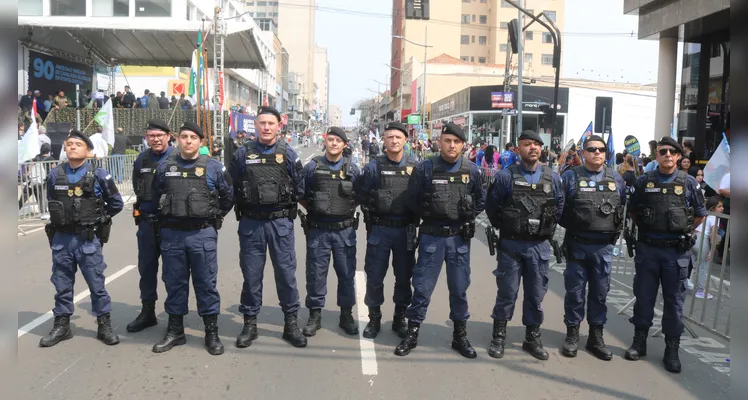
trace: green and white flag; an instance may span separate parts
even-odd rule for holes
[[[106,102],[99,112],[94,117],[95,121],[103,128],[102,132],[102,136],[109,145],[114,146],[114,122],[112,104],[111,100],[107,100]]]

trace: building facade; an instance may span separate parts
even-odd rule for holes
[[[338,127],[342,126],[342,112],[339,106],[335,105],[330,105],[329,108],[329,114],[330,116],[328,122],[330,126],[338,126]]]
[[[317,120],[329,122],[329,64],[327,54],[327,48],[323,47],[315,47],[314,61],[315,65],[314,70],[315,78],[314,80],[318,88],[316,102],[317,103],[316,114]]]

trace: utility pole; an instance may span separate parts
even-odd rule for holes
[[[424,46],[424,62],[423,75],[422,96],[423,98],[421,108],[421,132],[425,134],[426,120],[426,85],[427,77],[426,73],[427,63],[427,57],[428,41],[427,39],[428,35],[427,30],[428,26],[427,23],[424,23],[425,27]]]
[[[522,118],[523,100],[523,47],[524,31],[520,29],[517,41],[518,55],[518,70],[517,75],[518,79],[517,88],[517,125],[516,131],[518,136],[522,132],[523,128]],[[522,7],[523,0],[518,0],[518,17],[519,27],[523,26],[523,17]]]

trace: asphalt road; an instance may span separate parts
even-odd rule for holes
[[[229,217],[219,235],[219,289],[222,299],[219,332],[227,351],[221,356],[210,356],[203,348],[203,325],[191,294],[190,315],[185,319],[187,344],[162,354],[151,353],[151,346],[163,336],[167,317],[163,311],[164,285],[159,285],[159,325],[136,334],[127,333],[124,326],[138,314],[140,308],[136,262],[135,228],[128,207],[115,220],[111,241],[105,247],[107,286],[113,301],[112,321],[122,343],[108,348],[96,340],[96,326],[84,281],[78,276],[76,313],[72,320],[75,337],[52,348],[38,348],[38,339],[50,330],[53,322],[48,313],[53,305],[53,288],[49,281],[51,254],[43,231],[19,237],[15,282],[23,296],[19,300],[17,378],[14,388],[20,399],[203,399],[207,398],[410,399],[473,399],[502,397],[516,399],[727,399],[728,369],[717,363],[721,350],[707,334],[683,342],[691,351],[680,351],[685,370],[679,376],[668,373],[660,366],[664,344],[661,338],[650,338],[648,356],[640,362],[625,361],[622,356],[634,333],[625,316],[614,314],[630,297],[624,288],[615,286],[611,292],[606,342],[615,354],[611,362],[599,361],[582,349],[576,359],[568,359],[558,353],[564,339],[562,265],[555,265],[550,277],[550,289],[543,304],[547,320],[542,327],[543,341],[551,356],[548,361],[538,361],[522,351],[521,305],[510,325],[505,359],[495,360],[487,355],[492,325],[490,314],[495,300],[494,259],[489,256],[481,231],[472,243],[472,284],[468,292],[472,315],[468,325],[468,336],[478,352],[478,359],[466,360],[450,348],[451,335],[446,280],[443,270],[419,339],[418,347],[405,359],[392,354],[400,340],[390,329],[392,305],[386,302],[383,331],[374,341],[345,335],[337,326],[338,311],[335,305],[336,278],[331,270],[328,282],[328,304],[323,313],[323,329],[302,349],[293,348],[281,339],[283,316],[276,297],[271,267],[266,265],[264,303],[259,320],[259,337],[248,349],[239,349],[232,345],[242,326],[242,317],[237,311],[242,282],[238,259],[237,223]],[[358,231],[357,298],[363,300],[365,233],[363,227]],[[305,242],[297,221],[296,251],[299,262],[297,277],[303,306]],[[367,320],[366,310],[361,303],[357,313],[362,331]],[[393,280],[390,273],[386,282],[386,299],[391,299]],[[300,318],[304,323],[309,312],[302,308]],[[302,159],[312,154],[302,150]]]

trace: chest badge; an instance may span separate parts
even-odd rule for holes
[[[247,158],[251,159],[255,159],[259,157],[257,154],[251,154],[247,156],[249,157]]]
[[[81,187],[76,187],[74,191],[75,196],[80,197],[83,195],[83,191]]]
[[[551,193],[551,185],[549,184],[543,184],[543,189],[544,193],[548,194]]]
[[[531,184],[531,187],[533,190],[536,189],[537,185],[535,184]]]
[[[71,197],[74,195],[74,191],[72,189],[68,189],[68,196]]]
[[[674,189],[674,193],[677,195],[681,195],[683,192],[683,187],[681,186],[675,186]]]
[[[199,177],[203,176],[204,172],[204,168],[200,167],[199,167],[195,169],[195,175]]]
[[[264,164],[265,164],[267,160],[264,158],[263,158],[261,163]]]
[[[667,193],[667,189],[665,188],[663,188],[662,191],[663,194],[666,194]]]
[[[588,184],[590,188],[591,187],[595,187],[596,186],[596,182],[591,180],[590,180]]]
[[[652,182],[648,182],[646,186],[648,188],[654,188],[654,183]]]
[[[617,190],[617,187],[615,182],[609,182],[608,184],[608,188],[610,191],[614,191]]]
[[[345,175],[343,170],[341,169],[339,172],[339,177],[342,179],[344,179]]]
[[[454,177],[450,177],[449,180],[450,182],[454,182]]]
[[[470,178],[469,174],[464,174],[460,176],[462,177],[461,178],[463,183],[468,184],[470,182]]]
[[[171,166],[170,168],[170,172],[176,172],[178,169],[178,167],[176,166]]]
[[[275,160],[277,164],[283,163],[284,159],[284,158],[283,154],[276,154],[275,156]]]
[[[588,182],[583,180],[579,182],[579,186],[582,187],[588,187]]]
[[[188,174],[187,172],[183,172],[182,175],[183,178],[187,178]]]
[[[412,166],[407,166],[406,169],[406,173],[409,175],[411,175],[413,168]]]

